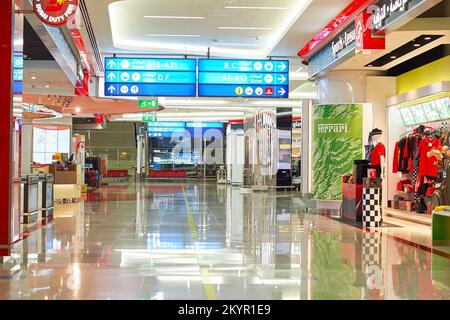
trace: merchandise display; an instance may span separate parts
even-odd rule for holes
[[[432,206],[444,205],[448,204],[447,189],[448,151],[448,130],[446,123],[442,123],[437,130],[431,126],[421,125],[414,129],[408,131],[400,140],[396,142],[392,162],[393,173],[398,173],[400,180],[397,181],[396,195],[394,195],[394,209],[414,211],[421,214],[432,211]],[[402,206],[401,201],[408,204]]]

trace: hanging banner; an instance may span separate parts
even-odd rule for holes
[[[79,4],[77,0],[33,0],[33,9],[37,17],[45,24],[55,27],[60,27],[66,25],[69,20],[74,17],[78,9]]]
[[[314,199],[331,200],[341,200],[342,196],[342,176],[351,173],[353,169],[353,160],[364,158],[363,149],[363,104],[338,104],[336,105],[314,105],[312,131],[313,129],[312,142],[312,191]]]

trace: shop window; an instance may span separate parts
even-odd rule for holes
[[[56,153],[61,153],[66,154],[70,157],[70,152],[71,132],[70,127],[62,126],[35,126],[33,129],[33,162],[38,163],[44,164],[48,164],[52,163],[52,156]]]

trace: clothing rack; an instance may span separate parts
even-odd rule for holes
[[[407,127],[405,132],[399,136],[401,137],[399,138],[404,138],[411,134],[414,130],[414,127]]]

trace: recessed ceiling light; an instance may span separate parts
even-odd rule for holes
[[[367,67],[374,67],[372,66],[374,65],[371,64],[367,65]]]
[[[248,6],[225,6],[225,9],[231,9],[250,10],[286,10],[289,8],[285,7],[281,7],[261,6],[254,6],[256,7]]]
[[[396,59],[398,57],[394,55],[393,55],[389,57],[392,59]]]
[[[274,30],[274,28],[264,27],[218,27],[218,29],[227,30]]]
[[[431,37],[427,36],[428,37],[424,37],[424,40],[431,40]]]
[[[153,19],[180,19],[197,20],[201,20],[205,19],[205,17],[199,16],[144,16],[144,18]]]
[[[78,113],[82,110],[78,107],[76,109],[75,107],[75,112]]]
[[[38,78],[35,76],[31,76],[30,80],[31,79],[32,80],[36,80]]]
[[[200,37],[200,35],[188,34],[146,34],[147,37]]]
[[[415,42],[414,47],[419,47],[422,45],[418,43],[416,43]]]
[[[51,85],[47,84],[46,83],[45,88],[50,88],[50,86]]]

